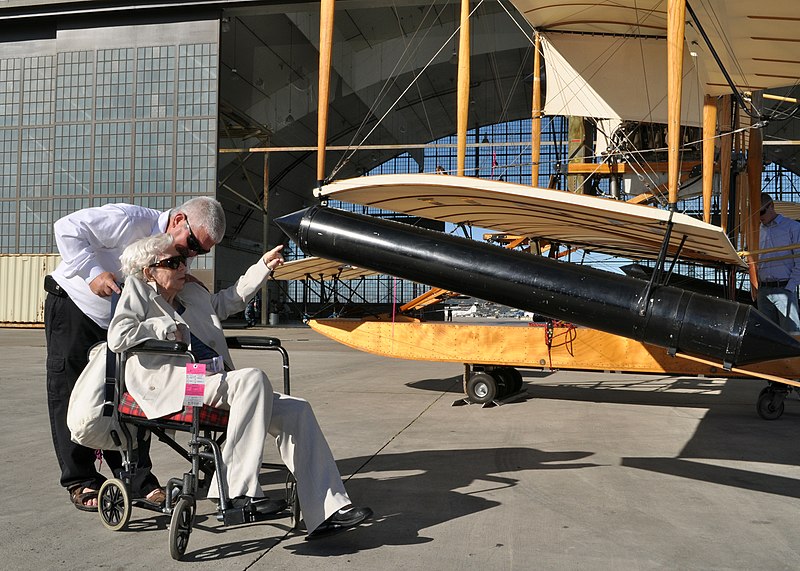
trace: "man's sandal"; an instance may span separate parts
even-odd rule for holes
[[[142,499],[148,503],[154,506],[159,507],[163,507],[166,501],[166,493],[164,488],[159,487],[154,489],[146,495],[146,497]]]
[[[88,502],[92,500],[97,500],[98,496],[98,491],[79,485],[69,490],[70,497],[73,504],[78,510],[90,512],[97,512],[98,510],[97,506],[87,505]]]

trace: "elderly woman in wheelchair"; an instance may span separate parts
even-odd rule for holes
[[[213,295],[187,273],[186,259],[174,248],[170,234],[159,234],[133,243],[121,254],[122,268],[126,276],[125,285],[108,331],[108,346],[114,352],[123,352],[151,339],[187,342],[197,360],[207,364],[203,402],[209,406],[228,410],[227,436],[221,452],[221,462],[209,489],[208,498],[218,498],[217,477],[222,479],[235,506],[257,512],[269,509],[259,482],[264,443],[268,434],[275,438],[282,460],[295,477],[300,507],[310,538],[355,526],[371,516],[371,509],[354,507],[345,489],[331,452],[310,405],[306,400],[274,392],[265,372],[255,368],[235,368],[223,334],[221,320],[241,310],[277,266],[283,263],[281,245],[268,252],[242,275],[234,285]],[[187,369],[172,356],[153,354],[135,354],[126,361],[125,374],[126,388],[149,420],[165,417],[183,409]]]

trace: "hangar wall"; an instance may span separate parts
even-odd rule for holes
[[[219,21],[218,20],[84,27],[62,22],[49,38],[0,43],[0,255],[56,254],[52,225],[60,217],[77,209],[117,202],[128,202],[158,209],[168,209],[195,195],[216,195],[217,110]],[[213,253],[194,262],[206,282],[213,282]],[[4,308],[18,308],[27,301],[13,298],[4,301]],[[17,321],[13,316],[2,314],[0,322]],[[29,286],[41,288],[41,282]]]

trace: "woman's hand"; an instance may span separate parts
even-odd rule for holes
[[[279,245],[274,248],[263,255],[262,259],[265,264],[270,270],[274,270],[278,266],[284,264],[284,259],[281,252],[284,246],[283,245]]]

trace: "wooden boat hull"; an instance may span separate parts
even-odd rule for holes
[[[420,322],[416,320],[386,321],[338,318],[334,319],[311,319],[309,324],[315,331],[349,347],[370,353],[400,359],[510,366],[523,368],[562,369],[734,377],[742,377],[741,373],[726,371],[719,367],[669,355],[666,349],[584,327],[554,327],[549,335],[543,324],[519,325],[494,325]],[[800,357],[760,363],[741,367],[745,371],[792,379],[800,377]]]

